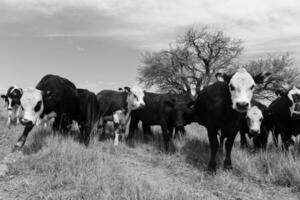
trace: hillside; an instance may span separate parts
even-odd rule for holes
[[[53,136],[49,130],[35,129],[30,135],[22,151],[11,153],[12,146],[22,131],[22,126],[13,127],[9,131],[5,126],[6,121],[3,103],[1,101],[0,122],[0,163],[2,167],[7,166],[8,170],[6,174],[0,178],[0,199],[132,199],[175,199],[251,199],[300,199],[300,170],[299,147],[292,154],[281,152],[270,145],[267,151],[254,153],[250,151],[240,149],[237,141],[232,154],[234,170],[225,172],[222,168],[223,158],[219,158],[218,172],[214,175],[206,171],[207,164],[209,157],[209,149],[205,129],[201,128],[195,124],[189,126],[187,136],[180,141],[175,141],[172,153],[167,153],[163,151],[159,128],[155,130],[155,137],[154,141],[146,143],[138,135],[134,147],[130,147],[123,143],[115,147],[112,140],[101,142],[95,141],[87,148],[80,145],[72,139],[58,136]]]

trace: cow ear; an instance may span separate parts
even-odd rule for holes
[[[52,91],[43,91],[42,94],[44,100],[47,99],[51,98],[52,94]]]
[[[2,98],[5,100],[7,97],[6,95],[2,94],[1,97]]]
[[[130,91],[131,93],[130,87],[126,86],[125,85],[124,90],[129,93]]]
[[[230,75],[223,73],[216,73],[215,76],[218,81],[220,81],[224,82],[229,83],[233,75],[234,74],[228,74]]]
[[[270,72],[263,72],[265,73],[261,73],[253,77],[253,78],[255,82],[255,83],[260,84],[265,82],[266,80],[271,74]]]
[[[282,96],[283,97],[288,95],[288,91],[290,90],[283,89],[279,89],[275,91],[276,96]]]
[[[223,73],[216,73],[215,76],[218,81],[224,82],[224,80]]]
[[[123,90],[123,88],[118,88],[118,91],[122,92]]]

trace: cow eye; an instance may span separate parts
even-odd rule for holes
[[[253,90],[255,87],[255,85],[252,85],[250,88],[250,90]]]
[[[234,91],[235,90],[234,86],[230,84],[229,87],[231,91]]]
[[[34,111],[37,112],[39,111],[41,107],[41,103],[43,102],[39,101],[38,102],[34,108]]]

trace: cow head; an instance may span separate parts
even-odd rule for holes
[[[127,101],[128,109],[131,110],[135,110],[141,107],[143,107],[145,106],[144,97],[144,91],[140,88],[136,86],[135,86],[130,89],[131,88],[127,87],[124,88],[127,93]]]
[[[249,133],[253,135],[257,135],[260,134],[261,130],[261,126],[263,119],[263,114],[261,110],[256,106],[253,106],[248,110],[246,114],[246,118],[247,124],[249,128]]]
[[[300,116],[300,89],[296,87],[293,87],[292,89],[288,91],[287,96],[292,103],[290,107],[291,116],[297,118],[299,118]]]
[[[251,101],[256,84],[257,83],[263,83],[266,77],[267,77],[271,74],[269,73],[262,73],[255,76],[254,77],[250,74],[243,68],[239,68],[237,72],[232,75],[223,74],[223,80],[228,83],[229,87],[230,95],[231,93],[232,107],[233,109],[239,112],[246,112],[251,106]],[[219,74],[216,74],[216,79],[221,80]]]
[[[20,106],[20,99],[23,94],[23,90],[20,88],[16,86],[11,86],[8,90],[6,94],[7,95],[2,94],[1,97],[6,103],[8,111],[8,115],[11,116],[13,113],[13,108],[17,106]]]
[[[191,109],[189,104],[192,100],[183,96],[179,96],[178,94],[178,96],[168,99],[164,101],[164,105],[165,111],[170,113],[171,115],[172,121],[174,122],[174,126],[178,128],[183,128],[190,120],[189,121],[189,116],[191,112]]]
[[[294,86],[288,89],[282,89],[275,91],[275,95],[283,97],[288,98],[289,102],[289,107],[291,115],[291,117],[296,118],[300,118],[300,89]]]
[[[22,125],[36,124],[38,123],[44,110],[45,104],[44,106],[46,100],[50,98],[51,98],[52,93],[49,91],[45,92],[34,88],[29,88],[31,89],[24,90],[23,96],[21,98],[21,104],[23,108],[24,112],[23,117],[21,120]]]

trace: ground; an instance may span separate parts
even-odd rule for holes
[[[283,152],[275,148],[270,144],[266,152],[254,152],[240,149],[238,137],[232,153],[233,171],[223,171],[222,166],[223,155],[219,153],[218,170],[215,175],[206,170],[209,157],[209,148],[205,129],[195,124],[187,127],[187,135],[180,140],[175,140],[171,153],[167,153],[163,150],[162,139],[159,130],[155,130],[155,140],[146,143],[138,134],[136,137],[137,141],[133,147],[123,143],[116,147],[111,139],[103,141],[92,141],[88,148],[79,144],[71,138],[65,138],[58,135],[53,136],[51,131],[36,128],[30,135],[22,151],[12,152],[12,148],[21,132],[23,127],[19,126],[8,129],[5,125],[5,111],[1,103],[0,116],[0,199],[132,199],[174,199],[244,199],[300,199],[300,164],[298,144],[292,153]]]

